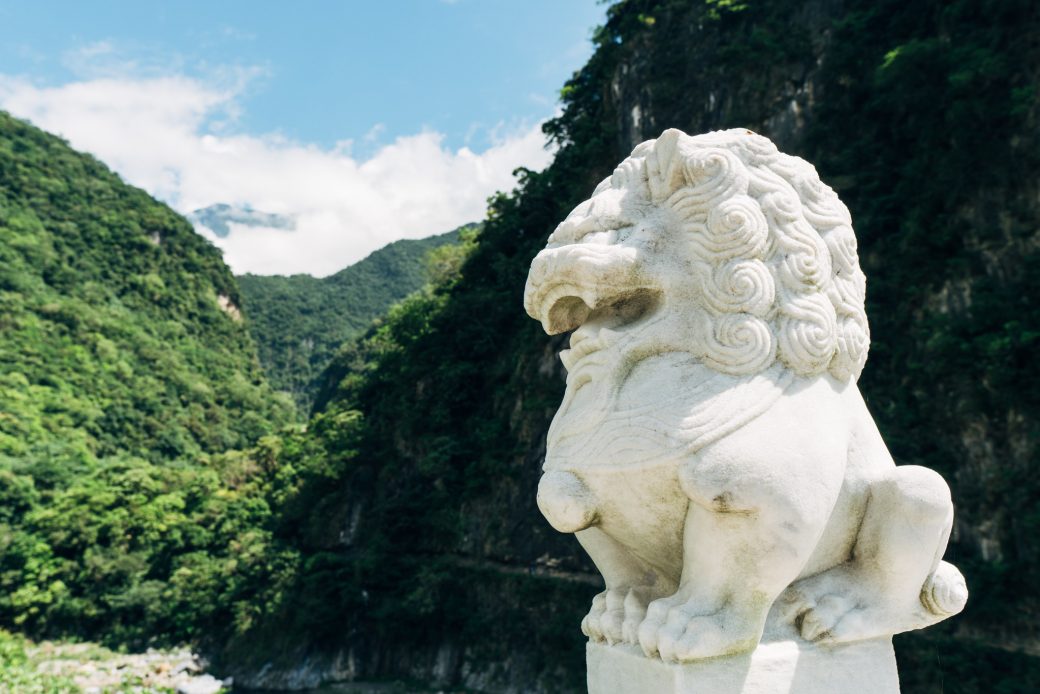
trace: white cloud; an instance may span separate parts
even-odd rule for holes
[[[519,166],[540,170],[552,157],[543,147],[544,139],[537,125],[496,131],[492,146],[484,152],[446,148],[442,134],[427,131],[394,140],[363,160],[352,157],[349,139],[327,149],[273,135],[260,136],[233,132],[239,107],[237,100],[251,75],[245,73],[217,84],[182,76],[152,77],[113,76],[93,78],[56,87],[40,87],[24,80],[0,75],[0,107],[68,139],[72,146],[94,154],[134,185],[140,186],[185,213],[219,202],[296,217],[295,231],[231,226],[231,234],[223,240],[207,234],[225,252],[225,259],[236,273],[285,274],[304,272],[322,276],[336,271],[399,238],[419,238],[483,218],[488,195],[513,187],[512,171]],[[378,124],[369,134],[378,138]]]

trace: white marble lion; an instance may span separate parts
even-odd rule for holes
[[[895,465],[855,385],[870,346],[862,274],[848,210],[805,160],[783,154],[766,138],[740,128],[692,137],[673,129],[641,145],[560,224],[531,265],[524,306],[552,334],[574,330],[561,357],[568,371],[566,394],[551,427],[538,501],[544,514],[559,531],[575,533],[605,578],[606,590],[595,598],[581,628],[593,641],[640,644],[647,656],[680,662],[752,650],[768,634],[787,631],[814,643],[838,643],[878,637],[927,626],[961,610],[968,596],[962,575],[942,559],[954,513],[947,483],[930,469]]]

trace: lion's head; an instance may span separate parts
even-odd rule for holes
[[[610,344],[624,344],[628,363],[661,351],[685,351],[716,371],[733,375],[757,374],[778,362],[805,377],[828,372],[839,380],[857,379],[867,358],[869,331],[864,308],[865,278],[860,269],[850,215],[833,190],[821,182],[813,166],[799,158],[780,153],[769,139],[739,128],[691,137],[675,129],[640,145],[556,229],[532,265],[525,293],[525,308],[552,334],[578,329],[564,358],[569,370],[579,369],[581,360]]]

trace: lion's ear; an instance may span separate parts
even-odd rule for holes
[[[683,159],[680,149],[680,139],[687,136],[678,129],[667,129],[655,142],[654,150],[647,158],[647,167],[650,189],[653,200],[659,202],[664,200],[684,183],[684,174]]]

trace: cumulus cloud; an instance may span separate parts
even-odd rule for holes
[[[302,272],[318,275],[333,273],[395,239],[426,237],[484,217],[487,196],[512,187],[515,167],[542,168],[551,160],[538,124],[497,130],[491,147],[481,152],[446,147],[443,135],[429,130],[399,138],[374,150],[366,159],[352,155],[349,140],[328,148],[290,140],[276,134],[258,135],[236,132],[234,124],[240,108],[238,99],[250,76],[246,71],[218,84],[184,76],[137,77],[101,76],[54,87],[42,87],[25,80],[0,75],[0,107],[66,139],[73,147],[92,153],[124,177],[185,213],[220,202],[295,218],[294,231],[232,225],[225,239],[199,230],[224,250],[225,259],[236,273],[287,274]],[[379,135],[378,124],[368,135],[370,141]]]

